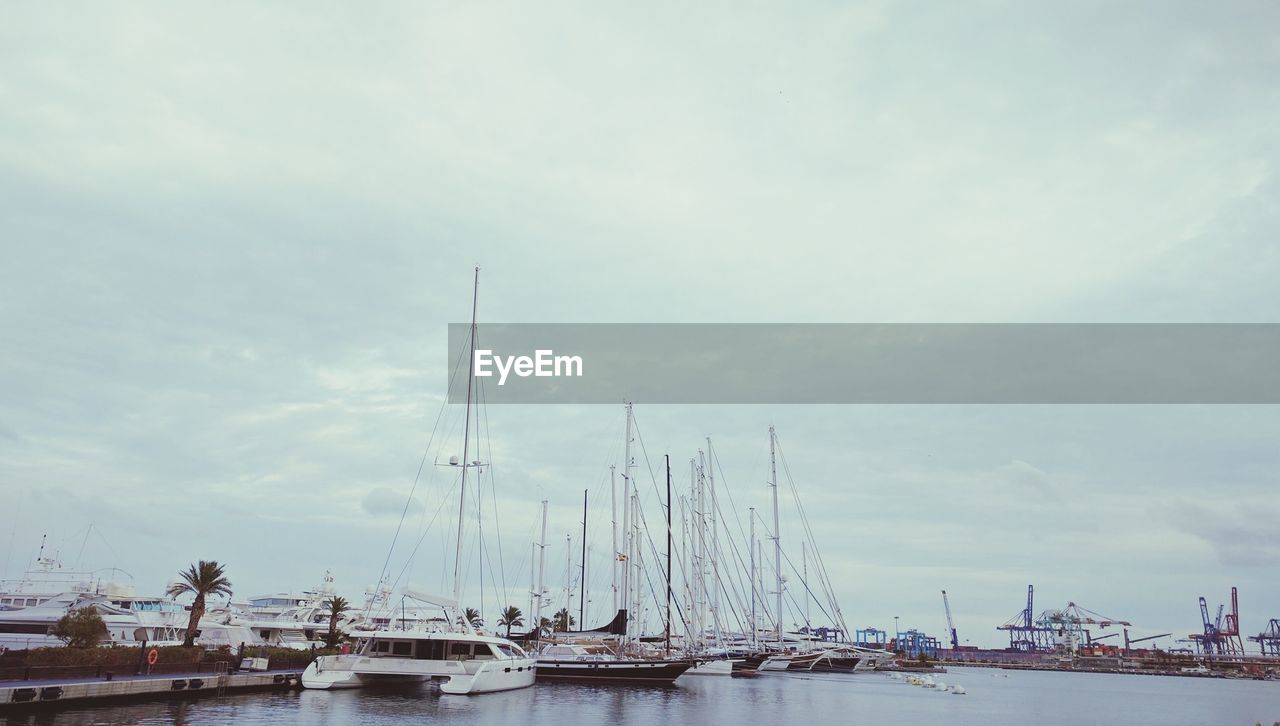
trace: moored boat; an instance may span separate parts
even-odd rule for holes
[[[670,684],[690,670],[695,664],[691,661],[629,659],[621,658],[605,653],[594,653],[582,646],[571,644],[558,644],[545,647],[537,656],[537,677],[543,680],[572,680],[606,682],[631,682],[655,684]]]
[[[434,633],[414,631],[380,631],[367,636],[356,653],[317,658],[304,672],[301,680],[305,688],[322,690],[361,687],[373,685],[440,680],[440,691],[450,694],[475,694],[516,689],[533,685],[536,663],[517,645],[507,639],[464,633]]]

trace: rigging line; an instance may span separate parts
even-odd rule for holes
[[[836,625],[843,627],[832,614],[823,607],[822,602],[812,590],[808,586],[801,574],[800,570],[797,568],[784,551],[783,556],[784,560],[791,570],[804,585],[805,589],[812,598],[814,603],[820,610],[825,615]],[[787,590],[785,594],[798,613],[802,613],[803,609],[791,591]],[[847,636],[848,632],[841,631]]]
[[[426,528],[418,539],[396,579],[391,585],[391,589],[394,591],[409,568],[420,546],[430,532],[433,526],[446,505],[450,503],[450,499],[452,492],[457,486],[457,480],[441,499],[436,511],[428,523]]]
[[[838,626],[847,632],[847,626],[835,595],[834,587],[831,582],[807,516],[807,514],[799,497],[798,489],[791,474],[787,460],[778,441],[779,456],[782,460],[784,471],[786,475],[804,527],[815,556],[819,578],[832,609],[836,614],[834,625]]]
[[[97,535],[99,540],[103,543],[110,552],[114,561],[119,562],[120,558],[109,541],[106,538],[100,526],[93,525],[93,532]]]
[[[648,529],[642,506],[635,508],[642,524],[644,524],[644,530],[655,560],[659,560],[659,555],[651,537],[648,536]],[[646,581],[649,586],[650,592],[654,599],[655,603],[659,601],[657,594],[654,589],[650,574],[646,568],[644,571]],[[685,620],[683,612],[678,599],[673,592],[672,601],[681,617],[681,624],[685,626]],[[657,564],[659,571],[665,575],[665,570],[661,564]],[[663,595],[665,598],[666,592],[664,586]]]
[[[445,395],[442,400],[439,410],[426,446],[424,450],[408,496],[386,557],[379,578],[380,584],[388,573],[390,561],[417,488],[427,458],[431,449],[441,420],[448,405],[448,391],[451,390],[462,362],[464,346],[459,355],[449,379]]]
[[[499,515],[496,476],[494,461],[492,451],[492,440],[491,427],[487,409],[487,398],[483,381],[477,386],[480,400],[479,404],[485,432],[484,444],[488,455],[489,463],[489,480],[494,521],[493,526],[497,544],[498,567],[501,584],[501,591],[504,599],[509,599],[505,574],[505,559],[503,553],[501,527],[501,520]],[[492,563],[490,574],[492,580]]]
[[[655,492],[660,502],[662,501],[662,492],[658,490],[658,483],[654,476],[642,435],[638,423],[633,414],[632,419],[632,425],[641,448],[641,452],[649,469]],[[654,553],[655,559],[659,557],[657,549],[650,534],[646,524],[644,535]],[[681,572],[683,579],[683,584],[687,587],[689,583],[690,575],[687,569],[682,566]],[[642,520],[644,519],[642,506],[637,509]]]
[[[728,486],[724,471],[714,451],[708,451],[708,463],[714,468],[718,468],[720,472],[721,489],[728,498],[740,534],[745,541],[748,537],[742,526],[741,521],[732,492],[732,487]],[[734,556],[738,577],[749,570],[749,566],[743,558],[739,549],[737,540],[733,537],[731,532],[727,532],[728,540]],[[746,610],[745,604],[746,600],[745,592],[739,591],[735,585],[735,591],[732,595],[726,592],[730,598],[739,597],[738,605]],[[723,510],[719,503],[719,496],[713,500],[717,521],[717,525],[723,521]],[[754,547],[754,543],[749,543],[749,546]]]

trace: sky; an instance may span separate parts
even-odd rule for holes
[[[481,267],[479,318],[496,322],[1280,322],[1280,206],[1276,175],[1280,130],[1280,10],[1272,3],[722,3],[550,4],[497,3],[5,5],[0,15],[0,486],[0,577],[20,575],[46,535],[68,565],[122,568],[153,593],[196,558],[224,561],[238,597],[311,587],[328,571],[352,598],[378,579],[410,491],[409,539],[449,500],[451,472],[431,465],[457,451],[459,406],[446,407],[446,324],[468,318],[473,266]],[[1244,630],[1256,633],[1278,616],[1280,410],[1262,406],[655,406],[636,401],[646,476],[669,453],[684,487],[690,459],[710,435],[735,505],[767,508],[767,426],[775,425],[849,626],[944,628],[939,590],[948,590],[962,640],[995,646],[1034,582],[1038,609],[1075,602],[1151,633],[1197,631],[1199,595],[1219,604],[1239,585]],[[496,521],[487,533],[510,600],[524,599],[539,500],[549,499],[548,581],[563,582],[564,536],[579,527],[582,490],[591,491],[589,543],[608,549],[608,465],[621,461],[623,393],[616,406],[487,406],[484,416]],[[429,529],[410,576],[437,591],[451,573],[443,529]],[[785,547],[802,524],[785,505],[779,526]]]

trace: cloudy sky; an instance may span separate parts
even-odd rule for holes
[[[239,5],[106,4],[8,5],[0,15],[0,527],[0,576],[20,574],[46,533],[69,565],[124,568],[152,593],[195,558],[225,560],[238,595],[314,586],[327,568],[353,598],[377,578],[437,418],[442,420],[405,528],[416,535],[447,498],[450,472],[429,465],[456,443],[458,407],[441,407],[447,377],[446,324],[467,318],[472,266],[482,267],[480,318],[505,322],[1279,322],[1280,12],[1273,3],[986,3],[539,5],[536,13],[515,4]],[[907,624],[942,633],[941,588],[951,593],[962,638],[992,646],[1034,582],[1043,607],[1074,601],[1152,632],[1196,630],[1199,594],[1221,603],[1238,584],[1247,631],[1278,615],[1280,410],[1258,406],[637,406],[636,410],[652,466],[669,452],[686,480],[689,456],[711,435],[736,505],[766,507],[767,426],[776,424],[850,626]],[[596,523],[607,508],[608,464],[620,458],[622,407],[491,406],[486,410],[506,578],[523,593],[538,500],[551,499],[549,572],[563,572],[564,534],[577,526],[582,489],[591,489]],[[429,530],[412,577],[437,590],[447,570],[439,530]],[[606,526],[593,523],[591,541],[608,548]],[[784,507],[782,537],[801,526]]]

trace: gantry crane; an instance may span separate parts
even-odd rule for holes
[[[1256,636],[1250,636],[1249,639],[1259,643],[1263,655],[1272,656],[1280,656],[1280,619],[1273,618],[1269,620],[1268,628]]]
[[[1202,619],[1202,633],[1190,635],[1190,639],[1196,643],[1201,653],[1208,656],[1219,655],[1242,655],[1244,650],[1240,635],[1239,619],[1238,590],[1234,585],[1231,589],[1231,611],[1224,616],[1224,605],[1219,605],[1215,619],[1210,618],[1206,598],[1202,596],[1199,600]]]

